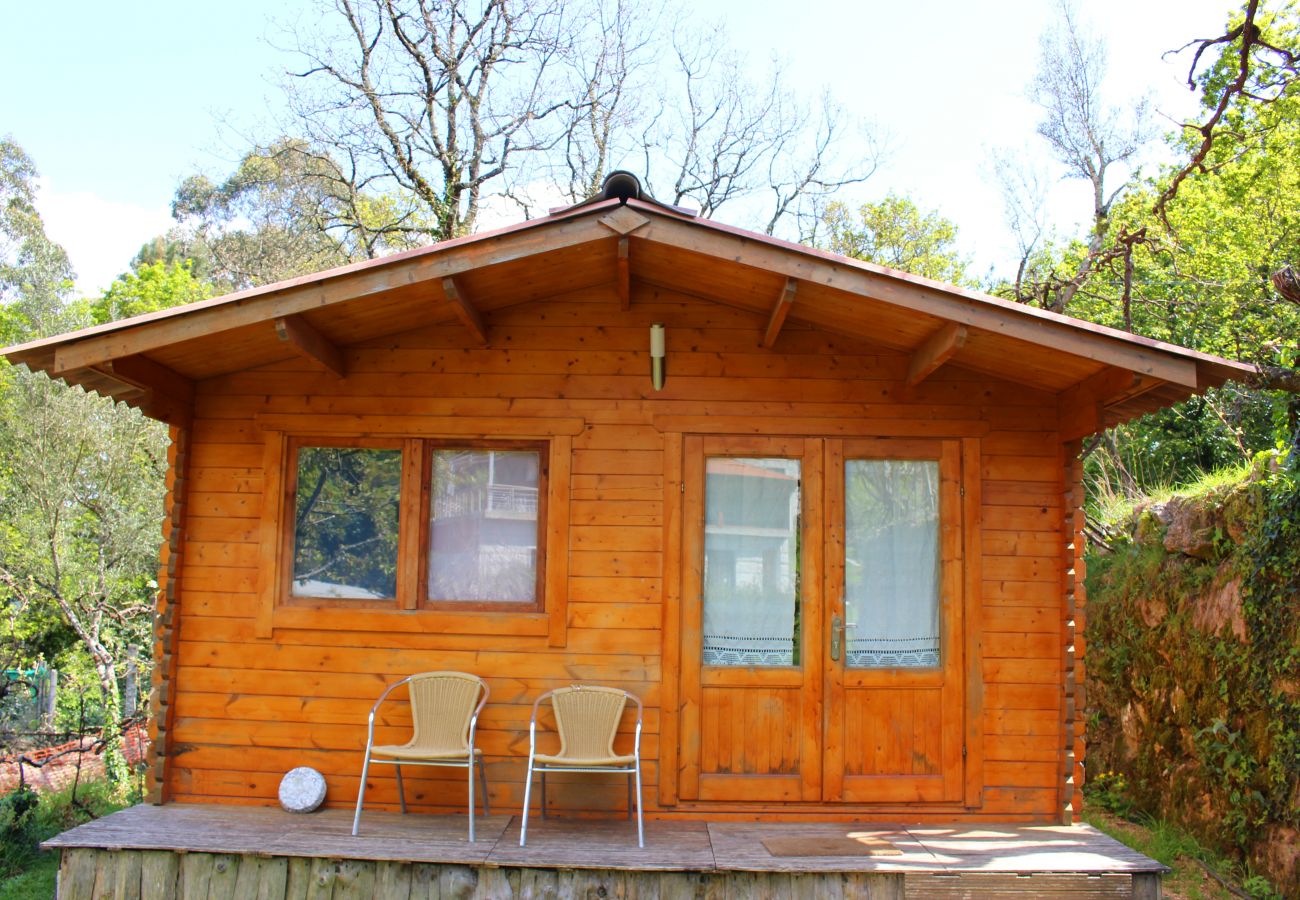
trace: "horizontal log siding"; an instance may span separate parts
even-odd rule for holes
[[[767,318],[662,292],[620,315],[613,289],[489,313],[490,349],[469,349],[459,326],[432,327],[346,349],[349,376],[341,381],[296,360],[199,383],[190,462],[169,788],[175,800],[274,803],[279,777],[294,765],[313,765],[328,777],[330,806],[346,806],[355,800],[368,708],[384,685],[414,671],[453,667],[486,676],[493,693],[479,730],[495,809],[519,809],[527,744],[528,704],[540,691],[585,679],[627,687],[646,701],[644,797],[651,811],[657,802],[664,577],[664,548],[664,437],[654,426],[655,416],[735,417],[736,423],[820,418],[916,423],[923,433],[950,434],[954,424],[981,429],[983,624],[982,642],[984,790],[978,810],[877,808],[914,817],[1049,820],[1059,816],[1061,757],[1061,471],[1054,396],[947,366],[906,392],[907,356],[788,322],[771,352],[759,348]],[[499,635],[360,630],[276,628],[272,640],[257,638],[259,527],[264,490],[262,441],[257,414],[317,414],[584,417],[588,428],[573,438],[565,641],[554,647],[545,633],[511,633],[511,616],[501,615]],[[433,770],[407,778],[408,799],[416,811],[463,810],[462,772]],[[569,790],[558,776],[549,797],[557,809],[623,808],[625,786],[617,779],[599,779]],[[647,325],[667,324],[667,382],[659,394],[650,387]],[[366,798],[377,806],[396,807],[396,790],[390,767],[379,767]],[[376,734],[381,741],[399,737],[407,715],[399,703],[385,713]]]

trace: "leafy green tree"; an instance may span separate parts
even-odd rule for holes
[[[285,139],[249,151],[226,179],[218,184],[203,175],[190,176],[179,186],[171,207],[178,226],[145,244],[133,262],[134,269],[153,263],[188,263],[195,278],[211,282],[217,291],[228,292],[311,273],[350,262],[410,248],[422,242],[432,226],[416,200],[399,193],[381,193],[351,181],[329,155],[301,140]]]
[[[879,202],[862,204],[854,214],[844,203],[830,203],[824,215],[825,234],[824,245],[829,251],[954,284],[974,286],[967,274],[968,261],[959,256],[955,246],[957,237],[957,226],[934,211],[923,211],[910,200],[891,193]]]
[[[23,149],[10,138],[0,139],[0,327],[4,341],[21,340],[62,330],[68,324],[62,301],[72,287],[73,271],[65,251],[46,236],[42,219],[35,207],[37,169]]]
[[[0,521],[5,522],[0,548],[0,584],[10,604],[34,616],[56,611],[75,635],[94,665],[101,691],[104,724],[114,736],[120,721],[117,665],[128,644],[147,644],[160,527],[166,436],[162,429],[146,422],[140,414],[54,382],[43,375],[11,369],[2,397],[5,427],[0,436],[4,465],[0,477]],[[113,758],[121,784],[126,785],[119,752]]]
[[[116,671],[129,643],[148,645],[162,504],[166,431],[133,410],[0,362],[0,602],[5,620],[3,658],[27,666],[38,656],[63,660],[76,670],[86,659],[99,684],[100,700],[94,719],[107,726],[109,767],[119,786],[126,788],[125,765],[116,737],[121,714]],[[84,324],[196,299],[208,293],[208,287],[194,280],[186,267],[158,265],[120,279],[98,300],[68,303],[73,274],[64,250],[48,238],[33,204],[36,168],[16,143],[0,141],[0,296],[5,344]]]
[[[193,276],[191,262],[145,263],[119,277],[98,298],[82,301],[84,314],[91,324],[99,324],[208,299],[213,293],[212,285]]]
[[[1102,478],[1107,469],[1121,472],[1120,482],[1132,490],[1191,479],[1202,470],[1243,459],[1297,432],[1297,394],[1300,390],[1300,304],[1278,291],[1272,275],[1300,257],[1300,209],[1295,202],[1300,176],[1300,6],[1291,1],[1269,16],[1260,11],[1257,0],[1249,0],[1218,38],[1198,42],[1192,75],[1203,92],[1203,120],[1168,138],[1183,161],[1132,188],[1105,210],[1104,229],[1083,240],[1045,250],[1038,271],[1084,273],[1071,296],[1070,314],[1155,338],[1259,364],[1264,369],[1257,387],[1283,390],[1251,390],[1233,385],[1132,424],[1100,439],[1104,458],[1091,463]]]

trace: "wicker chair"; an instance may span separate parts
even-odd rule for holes
[[[476,765],[481,786],[484,816],[489,813],[487,784],[479,750],[474,747],[475,731],[478,717],[486,702],[489,693],[487,685],[477,676],[458,672],[440,671],[411,675],[391,685],[382,693],[369,714],[367,742],[352,832],[355,837],[358,833],[369,766],[371,762],[395,765],[401,811],[406,812],[401,765],[412,765],[463,767],[468,770],[468,834],[470,843],[475,839],[474,810]],[[404,684],[408,684],[413,725],[413,735],[405,744],[374,746],[375,717],[382,703],[395,689]]]
[[[628,818],[635,803],[639,847],[644,847],[640,761],[640,739],[642,728],[642,704],[638,697],[621,689],[584,685],[575,685],[543,693],[534,703],[530,723],[530,744],[519,846],[525,846],[533,772],[541,774],[541,815],[546,818],[546,773],[551,772],[582,772],[624,774],[628,776]],[[560,751],[552,755],[538,753],[535,747],[539,706],[547,699],[551,702],[560,742]],[[636,705],[636,723],[632,754],[618,755],[613,746],[616,733],[628,700]]]

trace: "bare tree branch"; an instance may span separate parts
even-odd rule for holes
[[[1178,53],[1195,46],[1195,52],[1189,68],[1187,82],[1190,89],[1197,89],[1197,72],[1204,54],[1213,47],[1241,42],[1236,54],[1237,70],[1220,93],[1205,121],[1199,124],[1186,123],[1183,128],[1201,135],[1201,139],[1186,163],[1172,175],[1168,184],[1155,203],[1154,210],[1164,224],[1169,227],[1167,206],[1176,196],[1182,182],[1194,172],[1208,172],[1206,163],[1215,142],[1217,131],[1236,98],[1243,97],[1264,103],[1273,102],[1300,74],[1300,56],[1266,40],[1258,22],[1259,0],[1247,0],[1243,21],[1220,36],[1192,41],[1173,53]]]

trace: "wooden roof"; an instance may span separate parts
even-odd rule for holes
[[[1257,372],[1254,367],[701,219],[644,200],[614,198],[564,209],[545,218],[254,289],[7,348],[2,352],[9,360],[138,407],[155,418],[176,422],[186,419],[197,381],[302,355],[345,375],[347,345],[431,324],[460,323],[468,345],[489,345],[494,310],[609,285],[625,309],[635,289],[660,287],[751,312],[764,332],[762,346],[779,352],[786,319],[862,339],[911,356],[908,380],[915,384],[943,365],[954,365],[1061,395],[1063,436],[1076,437],[1176,402],[1230,379],[1245,380]]]

